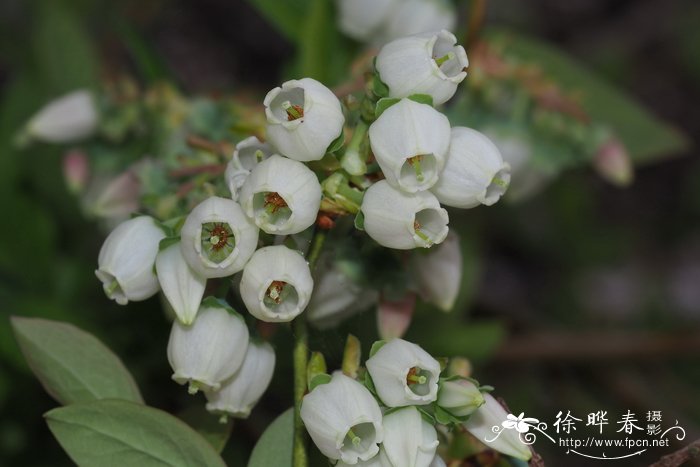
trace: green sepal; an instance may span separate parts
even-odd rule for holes
[[[436,419],[434,414],[427,410],[431,407],[429,406],[416,406],[416,407],[421,415],[422,418],[427,422],[432,425],[436,425]]]
[[[380,98],[384,98],[389,96],[389,88],[387,84],[382,81],[380,76],[378,72],[375,72],[373,76],[372,85],[372,90],[375,95]]]
[[[180,241],[180,237],[178,236],[170,236],[164,238],[160,240],[159,245],[159,252],[164,250],[173,245],[178,243]]]
[[[360,209],[356,215],[354,219],[354,225],[357,230],[364,231],[364,215],[362,211]]]
[[[326,153],[334,153],[341,149],[344,145],[345,141],[345,135],[342,129],[340,134],[336,139],[332,141],[326,151]]]
[[[440,424],[448,426],[453,425],[459,425],[465,421],[469,418],[469,416],[463,417],[457,417],[450,413],[450,412],[435,404],[434,409],[434,417],[436,422]]]
[[[186,220],[187,216],[184,215],[182,216],[175,217],[162,222],[161,224],[170,231],[169,236],[173,236],[178,235],[180,231]]]
[[[442,373],[446,369],[448,365],[449,359],[448,357],[438,357],[435,359],[439,362],[440,368],[440,372]]]
[[[418,103],[430,105],[432,108],[433,104],[433,97],[427,94],[414,94],[409,96],[408,95],[408,99]]]
[[[478,384],[477,384],[479,391],[483,393],[489,393],[494,391],[495,389],[494,387],[490,385],[478,386]]]
[[[383,404],[377,393],[373,380],[371,376],[367,370],[363,368],[360,376],[360,380],[380,404]]]
[[[400,101],[402,99],[396,98],[381,98],[376,104],[374,114],[375,119],[379,118],[383,112]]]
[[[369,355],[370,358],[374,356],[387,342],[384,340],[378,340],[372,344]]]
[[[325,373],[316,374],[308,383],[308,388],[310,392],[314,390],[317,386],[329,383],[332,379],[331,375]]]

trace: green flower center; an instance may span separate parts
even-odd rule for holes
[[[208,259],[216,263],[220,263],[230,256],[235,247],[235,237],[229,224],[221,222],[211,222],[202,225],[201,236],[201,242],[202,250]]]

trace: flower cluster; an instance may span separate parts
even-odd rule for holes
[[[316,375],[312,380],[312,389],[303,399],[301,416],[312,439],[320,451],[338,466],[353,465],[379,467],[433,467],[446,464],[437,453],[441,438],[449,437],[449,432],[438,428],[443,425],[449,428],[462,427],[483,442],[490,438],[491,427],[500,425],[507,417],[507,412],[486,392],[493,388],[480,387],[475,380],[460,376],[443,377],[440,363],[418,345],[401,339],[386,342],[380,341],[373,346],[371,356],[357,373],[362,376],[355,379],[341,372],[331,375]],[[529,460],[532,452],[510,434],[490,447],[517,458]]]
[[[336,324],[340,317],[379,301],[377,289],[357,283],[357,270],[332,259],[338,252],[328,248],[314,274],[309,263],[308,240],[314,229],[330,229],[352,215],[356,218],[340,236],[349,235],[375,248],[376,244],[396,250],[425,249],[446,242],[429,255],[415,256],[410,264],[417,294],[444,309],[450,309],[457,295],[461,266],[457,236],[448,234],[448,213],[441,205],[463,208],[495,204],[509,183],[509,168],[494,145],[478,131],[461,127],[451,128],[448,118],[433,106],[449,101],[466,75],[467,55],[450,32],[444,30],[397,39],[380,49],[361,104],[353,106],[341,100],[323,84],[310,78],[288,81],[270,91],[264,99],[266,141],[256,134],[239,141],[222,171],[220,184],[207,186],[201,197],[192,197],[184,215],[161,220],[144,214],[123,222],[109,234],[100,253],[96,272],[108,297],[123,305],[162,293],[175,316],[167,351],[175,381],[207,394],[209,410],[244,418],[269,384],[275,365],[271,346],[253,341],[248,330],[255,319],[271,323],[290,322],[309,308],[309,319],[320,327]],[[399,340],[389,343],[367,362],[368,373],[376,383],[377,394],[387,408],[408,408],[381,415],[379,408],[347,421],[345,411],[329,423],[351,422],[357,435],[342,455],[331,453],[330,444],[317,441],[328,456],[349,463],[368,459],[378,452],[384,426],[411,427],[423,435],[420,458],[433,459],[437,442],[434,427],[426,428],[416,407],[432,403],[438,398],[439,363],[418,347]],[[382,452],[397,467],[402,436],[394,429],[385,437]],[[316,391],[310,401],[337,387],[349,393],[362,392],[357,383],[338,375],[328,386]],[[210,291],[226,289],[234,284],[233,298],[204,298]],[[374,400],[365,392],[358,400],[357,414]],[[249,323],[226,302],[244,304]],[[308,427],[315,440],[331,433],[326,427],[317,431]],[[381,334],[400,335],[403,331],[386,331]]]

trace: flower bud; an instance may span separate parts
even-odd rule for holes
[[[440,365],[438,361],[416,344],[400,339],[395,339],[383,345],[371,358],[366,361],[366,366],[379,396],[387,407],[398,407],[412,405],[424,405],[437,400],[438,383],[440,371]]]
[[[394,187],[409,193],[427,190],[438,181],[438,177],[444,166],[450,143],[450,124],[448,118],[429,105],[416,102],[409,99],[403,99],[384,111],[370,127],[369,134],[372,151],[388,182]]]
[[[494,427],[502,427],[502,423],[507,420],[508,415],[506,411],[494,397],[489,394],[483,394],[485,403],[471,415],[469,419],[463,424],[466,430],[490,448],[502,453],[522,460],[527,461],[532,457],[532,453],[528,446],[521,441],[519,437],[519,432],[515,430],[503,429],[496,438]]]
[[[387,41],[420,33],[443,30],[454,30],[457,18],[453,7],[446,0],[406,0],[399,3],[397,7],[392,12],[387,22],[383,32]]]
[[[442,244],[425,252],[420,251],[413,255],[410,269],[417,286],[419,294],[424,301],[434,304],[444,311],[450,311],[453,307],[459,293],[462,277],[462,254],[458,235],[451,231]]]
[[[132,213],[138,210],[141,191],[141,183],[137,174],[134,169],[130,168],[110,180],[98,180],[90,186],[83,200],[84,209],[92,215],[102,218],[112,220],[120,220],[125,219]]]
[[[69,189],[73,193],[81,193],[85,187],[90,176],[90,172],[87,154],[85,152],[78,150],[71,150],[64,155],[63,162],[63,172],[64,178]]]
[[[189,392],[194,395],[199,389],[216,392],[221,386],[222,382],[230,377],[240,368],[245,356],[249,339],[248,329],[242,317],[227,305],[212,298],[204,299],[193,324],[185,325],[176,320],[172,327],[167,349],[168,360],[174,372],[172,379],[181,384],[189,383]]]
[[[271,345],[267,343],[257,343],[250,341],[241,368],[230,378],[223,382],[221,387],[218,391],[206,393],[207,400],[206,409],[211,412],[231,415],[237,418],[247,418],[254,407],[269,385],[273,375],[275,366],[275,354]]]
[[[160,240],[166,235],[150,216],[140,216],[121,223],[109,234],[102,246],[98,258],[98,268],[95,272],[98,279],[102,281],[104,290],[107,296],[121,305],[125,305],[130,301],[142,301],[152,296],[159,291],[158,280],[153,270]]]
[[[403,98],[416,94],[426,94],[432,96],[434,105],[438,105],[447,101],[455,94],[458,84],[462,82],[468,73],[464,70],[468,65],[467,54],[462,46],[457,45],[457,38],[447,30],[438,31],[400,38],[385,45],[377,55],[376,67],[382,81],[389,87],[389,97]]]
[[[247,218],[238,204],[232,200],[218,197],[210,197],[195,207],[188,216],[181,230],[181,247],[183,256],[193,271],[205,278],[222,277],[231,275],[241,270],[256,249],[258,238],[258,228]]]
[[[489,206],[497,202],[505,192],[510,182],[510,165],[504,162],[499,150],[486,136],[479,132],[465,127],[454,127],[452,131],[451,143],[446,165],[438,181],[431,190],[443,204],[458,208],[470,208],[483,204]]]
[[[301,254],[282,245],[263,247],[254,253],[244,268],[240,285],[240,295],[250,313],[260,320],[268,322],[286,322],[290,321],[300,314],[307,306],[313,289],[313,281],[308,264]]]
[[[428,248],[435,244],[441,243],[446,237],[449,229],[447,225],[449,220],[447,211],[441,207],[436,197],[431,193],[426,191],[413,194],[408,194],[391,187],[387,181],[379,181],[371,186],[366,192],[362,204],[362,211],[364,215],[364,227],[369,236],[382,245],[390,248],[401,249],[412,249],[417,247]]]
[[[378,444],[384,439],[384,431],[382,427],[382,414],[376,401],[368,389],[358,382],[337,371],[329,383],[319,385],[302,399],[301,417],[314,443],[324,455],[333,460],[338,460],[353,465],[361,461],[367,461],[376,456],[379,450]]]
[[[302,163],[273,154],[271,157],[258,164],[251,172],[240,191],[240,201],[247,216],[252,219],[259,228],[270,234],[283,235],[298,233],[313,225],[317,216],[322,196],[321,186],[315,174]]]
[[[160,251],[156,257],[155,266],[158,279],[161,289],[176,315],[179,321],[186,325],[191,324],[194,320],[201,303],[205,290],[206,280],[191,269],[183,257],[180,242],[176,242]]]
[[[243,140],[237,144],[231,160],[227,165],[225,172],[225,179],[233,200],[237,201],[242,186],[253,168],[259,163],[271,156],[274,152],[273,148],[267,143],[263,143],[254,135]]]
[[[332,142],[340,136],[344,125],[344,118],[340,102],[332,91],[316,80],[309,78],[287,81],[281,86],[270,91],[264,99],[265,111],[267,119],[267,139],[282,154],[292,159],[303,162],[322,159]]]
[[[429,467],[434,458],[438,444],[437,433],[434,426],[424,420],[417,408],[412,405],[389,413],[383,417],[383,424],[385,435],[382,449],[391,467]]]
[[[51,143],[68,143],[86,138],[96,130],[98,123],[98,110],[93,96],[88,90],[78,90],[53,100],[47,104],[35,114],[27,124],[27,133],[30,138]]]
[[[470,415],[484,404],[484,397],[477,386],[472,381],[465,379],[458,378],[453,380],[445,380],[440,382],[437,403],[440,407],[456,417],[465,417]]]
[[[338,0],[337,4],[339,19],[339,28],[343,33],[356,40],[366,42],[372,39],[379,31],[385,21],[386,21],[399,0]]]

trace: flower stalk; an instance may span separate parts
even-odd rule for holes
[[[295,341],[293,353],[294,379],[294,420],[293,467],[308,467],[307,440],[308,436],[300,415],[302,400],[307,390],[307,364],[309,356],[308,345],[308,326],[303,313],[291,322]],[[317,229],[312,240],[308,257],[309,268],[313,271],[321,252],[326,236],[325,232]]]

